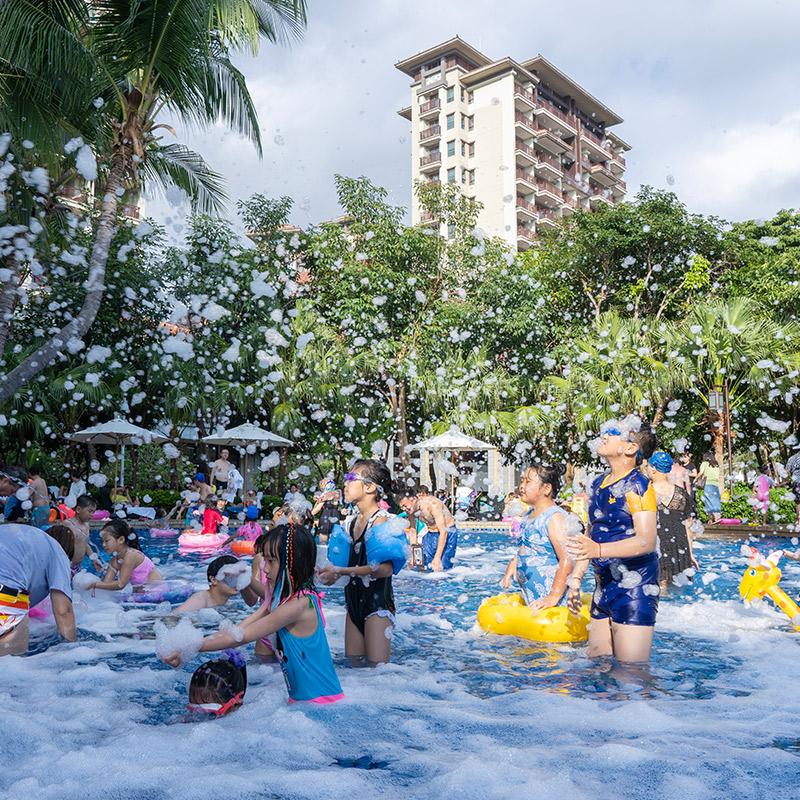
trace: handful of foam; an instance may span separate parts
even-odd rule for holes
[[[393,573],[397,574],[407,563],[411,555],[405,528],[406,520],[391,515],[386,522],[373,526],[367,530],[364,538],[367,554],[367,564],[376,566],[387,561],[392,562]],[[328,558],[334,566],[344,567],[348,566],[350,548],[352,541],[345,531],[343,526],[337,524],[333,527],[328,544]]]
[[[173,627],[169,627],[161,621],[156,622],[154,628],[156,635],[155,649],[158,656],[163,659],[175,652],[179,652],[181,663],[185,663],[195,657],[199,652],[204,637],[202,632],[193,626],[189,620],[184,617]]]

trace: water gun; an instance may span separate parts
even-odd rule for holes
[[[796,629],[800,630],[800,607],[778,586],[782,573],[777,564],[782,555],[782,551],[775,551],[765,558],[754,548],[747,545],[742,545],[741,552],[748,560],[748,568],[741,581],[739,588],[740,595],[747,601],[753,601],[767,596],[788,616]]]

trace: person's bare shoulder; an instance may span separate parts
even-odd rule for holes
[[[211,606],[209,593],[208,590],[201,590],[192,595],[181,605],[176,609],[174,613],[181,613],[200,610]]]

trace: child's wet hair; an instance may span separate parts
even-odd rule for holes
[[[85,494],[79,496],[76,501],[75,507],[76,511],[78,509],[92,507],[97,507],[97,502],[91,495]]]
[[[207,578],[210,583],[211,578],[215,578],[222,567],[233,564],[239,563],[239,560],[235,557],[231,555],[222,555],[210,562],[207,568]]]
[[[104,524],[101,531],[108,531],[115,539],[124,539],[128,547],[141,551],[142,549],[136,532],[123,519],[112,519]]]
[[[232,653],[229,657],[226,653],[223,657],[205,662],[193,673],[189,687],[189,702],[195,704],[217,703],[224,705],[233,699],[239,694],[245,694],[247,686],[247,675],[243,657],[238,653]],[[239,660],[241,665],[237,664]]]
[[[650,424],[646,422],[643,422],[638,430],[631,432],[629,436],[630,440],[638,446],[641,460],[647,461],[656,451],[658,444],[657,437]],[[638,457],[636,463],[640,463]]]
[[[314,573],[316,562],[316,543],[310,533],[305,527],[291,524],[277,526],[261,536],[256,541],[254,549],[265,557],[273,558],[280,562],[281,568],[279,577],[281,589],[279,601],[285,600],[301,590],[314,590]]]
[[[377,485],[377,500],[386,500],[390,512],[397,513],[398,509],[393,493],[394,488],[390,470],[386,464],[378,459],[358,459],[352,464],[351,470]]]
[[[70,560],[74,557],[75,545],[74,532],[66,525],[56,524],[49,527],[46,532],[53,539],[60,545]]]
[[[536,474],[542,484],[546,484],[551,486],[551,498],[555,499],[558,495],[560,491],[562,483],[562,478],[566,471],[565,465],[561,464],[554,464],[550,465],[542,463],[536,463],[529,466],[526,470],[525,474],[532,472]]]

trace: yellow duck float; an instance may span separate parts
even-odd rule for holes
[[[582,605],[578,614],[574,615],[565,607],[552,607],[535,613],[530,610],[519,593],[497,595],[484,600],[479,607],[477,617],[479,625],[482,629],[495,634],[515,636],[534,641],[560,643],[581,642],[587,640],[590,619],[589,610],[592,595],[582,594]]]
[[[769,597],[789,618],[796,630],[800,630],[800,608],[778,585],[782,575],[777,563],[783,551],[775,551],[765,558],[753,547],[743,545],[741,550],[743,555],[748,558],[748,568],[741,581],[739,588],[740,595],[747,601],[752,601]]]

